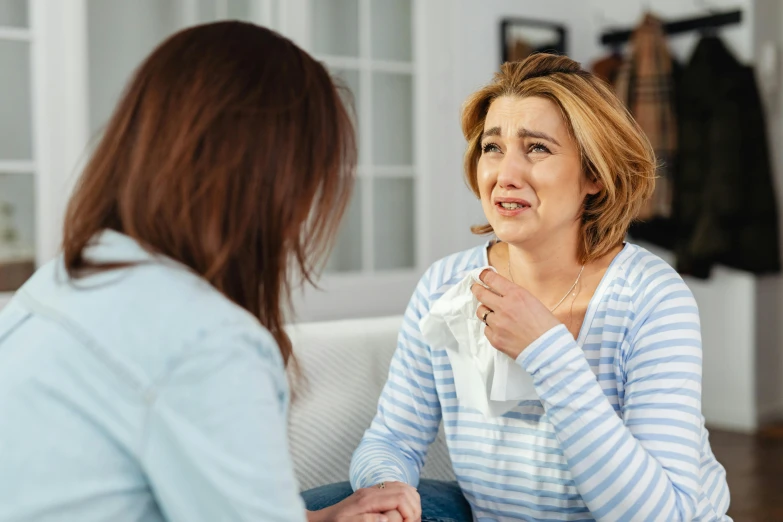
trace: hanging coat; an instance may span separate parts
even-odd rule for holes
[[[613,87],[617,78],[625,62],[624,58],[618,52],[614,52],[609,55],[597,60],[592,63],[591,68],[592,73],[599,77]]]
[[[653,196],[643,207],[640,212],[640,219],[649,220],[670,217],[672,212],[673,183],[672,179],[675,166],[677,149],[677,129],[672,74],[672,59],[660,20],[650,14],[646,14],[642,22],[634,31],[630,44],[629,58],[620,71],[615,82],[615,89],[649,139],[659,161],[655,190]]]
[[[679,160],[673,211],[677,232],[675,250],[678,272],[706,279],[715,263],[759,274],[780,271],[776,195],[771,168],[763,109],[752,68],[740,64],[720,39],[714,36],[706,36],[700,40],[679,82],[678,146]]]

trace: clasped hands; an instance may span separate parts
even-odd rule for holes
[[[421,502],[418,492],[414,487],[402,482],[385,482],[383,489],[377,486],[359,489],[346,499],[332,506],[319,511],[308,513],[308,522],[421,522]]]

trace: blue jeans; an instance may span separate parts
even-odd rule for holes
[[[473,518],[470,506],[464,497],[457,483],[423,479],[417,488],[420,495],[422,507],[422,522],[472,522]],[[353,492],[349,482],[341,482],[315,488],[302,493],[307,509],[311,511],[319,510],[333,505],[350,496]]]

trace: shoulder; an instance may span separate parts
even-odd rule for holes
[[[691,291],[683,279],[672,266],[659,256],[637,245],[627,244],[616,260],[617,265],[613,280],[615,294],[622,294],[622,300],[627,302],[633,309],[638,320],[643,320],[655,311],[659,312],[663,309],[672,307],[685,306],[696,308],[696,302]]]
[[[172,364],[197,351],[239,349],[239,353],[249,356],[259,356],[282,371],[282,358],[274,338],[253,315],[230,300],[205,280],[182,266],[165,262],[150,262],[89,276],[75,281],[66,278],[62,263],[52,263],[39,271],[26,289],[35,312],[69,326],[67,331],[77,332],[79,337],[91,339],[107,357],[134,368],[152,377],[162,375]]]
[[[442,258],[433,263],[421,278],[419,284],[419,290],[426,292],[428,296],[437,298],[437,296],[461,280],[471,270],[487,265],[487,251],[488,243],[486,242],[478,246]]]
[[[413,320],[423,317],[428,311],[432,303],[436,300],[452,286],[458,282],[471,270],[487,264],[487,252],[488,241],[480,245],[445,257],[433,263],[425,272],[420,279],[409,302],[406,314]]]
[[[172,332],[172,341],[186,351],[193,347],[219,347],[222,343],[222,349],[240,345],[249,348],[266,359],[275,359],[279,354],[279,349],[270,332],[249,312],[232,301],[201,277],[180,267],[163,264],[157,264],[139,268],[135,274],[128,278],[127,284],[146,289],[145,295],[155,296],[155,301],[148,303],[148,308],[136,319],[145,321],[158,338],[164,339],[169,336],[166,332]]]

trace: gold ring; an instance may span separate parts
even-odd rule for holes
[[[487,319],[488,315],[494,311],[490,310],[486,312],[485,313],[483,316],[482,321],[486,326],[488,326]]]

